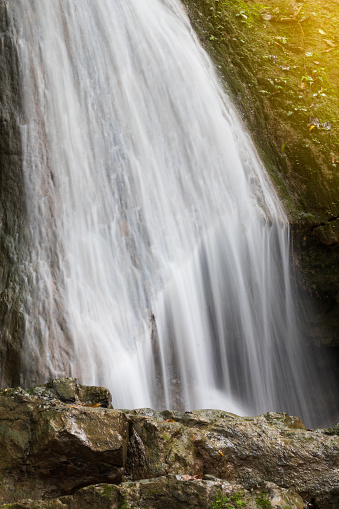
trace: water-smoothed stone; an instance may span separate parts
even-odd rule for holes
[[[181,508],[202,509],[231,509],[235,508],[252,509],[264,508],[281,509],[301,509],[305,506],[302,498],[288,490],[279,488],[272,484],[268,484],[255,491],[250,492],[238,485],[233,485],[220,479],[206,480],[188,479],[183,476],[170,475],[159,478],[136,482],[125,482],[118,486],[106,484],[87,487],[73,495],[49,501],[22,501],[18,503],[4,506],[8,509],[115,509],[139,508],[150,509],[177,509]]]

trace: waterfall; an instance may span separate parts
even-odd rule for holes
[[[213,66],[197,40],[179,0],[16,0],[11,7],[19,50],[24,110],[22,129],[27,206],[30,223],[31,255],[25,267],[29,294],[25,307],[26,329],[22,384],[42,383],[52,377],[73,375],[86,384],[103,384],[112,391],[114,407],[197,408],[219,408],[242,414],[275,410],[292,412],[308,419],[316,381],[311,374],[310,360],[304,359],[302,331],[298,317],[289,264],[289,229],[287,219],[255,150],[221,86]]]

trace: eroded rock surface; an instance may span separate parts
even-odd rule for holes
[[[227,507],[226,502],[215,503],[220,489],[225,499],[228,490],[244,492],[244,507],[274,507],[289,508],[302,507],[301,500],[315,503],[316,509],[339,508],[339,445],[338,426],[324,430],[306,430],[300,419],[279,413],[269,413],[256,417],[240,417],[223,411],[207,410],[188,412],[156,412],[150,409],[129,410],[111,410],[108,389],[80,386],[75,379],[61,379],[28,390],[10,389],[0,392],[0,503],[15,503],[12,507],[68,507],[72,508],[101,507],[209,507],[216,509]],[[110,485],[89,488],[73,494],[83,487],[104,482]],[[260,497],[268,498],[267,505],[256,504]],[[55,499],[49,503],[36,501],[40,499]],[[294,501],[286,502],[286,497],[294,495]],[[18,502],[23,499],[30,499],[37,502]],[[68,495],[60,501],[56,499]]]
[[[273,484],[269,484],[254,492],[250,492],[238,485],[234,485],[218,479],[192,480],[186,480],[184,476],[169,475],[160,478],[140,481],[135,483],[129,482],[122,483],[118,486],[103,484],[82,489],[73,496],[64,497],[50,501],[24,501],[6,506],[7,509],[114,509],[140,508],[149,509],[177,509],[181,508],[202,509],[206,508],[217,509],[232,508],[256,509],[263,507],[279,509],[301,509],[305,506],[302,498],[284,489],[279,488]]]
[[[267,481],[295,491],[306,499],[316,498],[323,507],[339,507],[339,441],[335,431],[317,430],[306,430],[301,420],[286,414],[270,413],[256,417],[242,418],[219,410],[202,410],[189,413],[165,412],[159,413],[144,409],[127,414],[133,423],[126,469],[126,473],[133,479],[161,476],[169,473],[176,474],[186,471],[192,475],[207,474],[242,485],[248,490],[255,489]]]

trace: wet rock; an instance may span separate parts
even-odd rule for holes
[[[295,509],[302,509],[304,505],[302,498],[295,494],[271,484],[264,487],[254,492],[249,492],[239,485],[233,485],[220,479],[206,480],[185,480],[183,476],[168,475],[160,478],[122,484],[118,486],[103,484],[82,489],[73,496],[65,497],[51,501],[22,501],[16,504],[4,506],[8,509],[83,509],[116,509],[120,508],[175,509],[183,508],[200,509],[216,509],[231,508],[257,509],[261,507],[280,509],[284,508]]]
[[[334,433],[330,435],[324,430],[306,430],[300,419],[279,413],[268,413],[262,416],[242,418],[226,412],[214,410],[204,410],[187,413],[173,412],[155,412],[149,409],[131,411],[128,416],[132,423],[133,433],[131,437],[125,474],[132,480],[156,477],[168,474],[188,473],[192,475],[212,475],[243,486],[250,490],[269,482],[296,492],[307,500],[315,499],[320,507],[339,507],[339,437]]]
[[[89,386],[78,384],[76,378],[63,378],[53,380],[46,384],[36,386],[27,390],[29,394],[49,399],[58,399],[63,402],[68,403],[78,403],[85,406],[101,407],[106,408],[111,407],[112,400],[110,392],[105,387]]]
[[[103,408],[100,404],[109,404],[109,394],[106,389],[80,386],[75,379],[61,379],[27,390],[16,388],[0,392],[0,504],[14,503],[13,508],[87,508],[142,507],[154,508],[195,507],[219,509],[225,507],[270,508],[302,508],[302,498],[318,509],[336,509],[339,505],[339,441],[338,426],[321,430],[306,430],[301,420],[283,413],[269,413],[256,417],[239,417],[224,411],[206,410],[187,412],[164,411],[159,413],[149,409],[126,411]],[[231,497],[241,491],[245,496],[236,505]],[[82,487],[100,485],[79,491]],[[22,499],[30,499],[35,501],[17,502]]]
[[[78,399],[82,404],[87,405],[99,405],[105,408],[110,408],[112,403],[112,398],[110,393],[107,388],[90,386],[78,385],[78,391],[77,395]]]
[[[10,501],[25,497],[35,498],[54,497],[70,493],[83,486],[99,482],[121,482],[123,478],[129,434],[129,426],[127,416],[121,411],[102,408],[101,404],[108,405],[111,398],[107,389],[79,386],[74,379],[63,379],[26,391],[20,388],[1,391],[0,397],[0,502]]]
[[[23,122],[19,73],[19,63],[16,39],[11,22],[9,2],[0,0],[0,32],[1,36],[0,53],[0,385],[11,385],[19,383],[21,361],[22,341],[25,330],[25,322],[23,314],[23,306],[27,283],[27,277],[23,265],[28,255],[28,245],[25,232],[27,231],[24,177],[22,166],[23,157],[21,131]]]

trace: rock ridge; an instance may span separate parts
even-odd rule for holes
[[[284,413],[269,413],[255,417],[242,417],[220,410],[198,410],[190,412],[156,411],[150,409],[116,410],[111,407],[110,393],[106,388],[82,386],[73,378],[64,378],[26,390],[21,388],[7,389],[0,392],[0,505],[9,508],[121,508],[132,507],[149,508],[194,507],[217,509],[236,507],[253,508],[327,509],[339,507],[339,439],[337,427],[308,431],[300,419]]]

